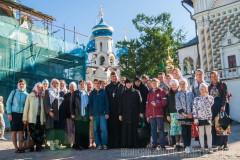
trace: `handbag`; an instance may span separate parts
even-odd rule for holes
[[[34,147],[34,142],[29,131],[29,126],[28,125],[24,125],[24,131],[26,126],[27,127],[27,131],[28,135],[27,134],[27,138],[25,141],[22,137],[22,140],[20,140],[19,145],[19,149],[23,151],[26,150],[30,149]]]
[[[146,125],[144,121],[145,119],[145,114],[142,119],[141,117],[139,120],[139,122],[137,130],[138,137],[139,143],[139,147],[146,147],[150,140],[150,127]]]
[[[219,136],[225,136],[231,134],[230,128],[230,124],[229,124],[226,129],[224,126],[224,129],[220,123],[221,116],[222,118],[223,116],[222,112],[221,112],[219,113],[218,114],[215,118],[215,125],[216,135]],[[227,121],[226,125],[228,123]],[[231,124],[231,119],[230,122]]]
[[[191,137],[194,138],[198,137],[199,135],[199,131],[198,126],[193,124],[191,127]]]
[[[231,123],[232,121],[230,117],[231,116],[228,116],[226,112],[222,112],[220,113],[219,122],[220,124],[223,129],[226,130]]]

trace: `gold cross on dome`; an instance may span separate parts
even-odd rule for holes
[[[169,55],[170,48],[169,46],[167,50],[168,52],[168,57]]]

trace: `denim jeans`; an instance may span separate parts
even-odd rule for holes
[[[94,123],[93,132],[94,130],[94,135],[96,146],[100,146],[107,145],[108,141],[108,137],[107,124],[107,120],[105,119],[105,115],[101,115],[99,116],[94,116],[94,120],[93,118]]]
[[[162,118],[150,118],[151,129],[151,133],[153,142],[152,141],[152,146],[155,147],[158,145],[161,145],[159,146],[163,147],[165,146],[164,135],[164,119]],[[159,134],[158,141],[157,138],[157,128],[158,126]]]

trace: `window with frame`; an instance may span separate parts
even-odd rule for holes
[[[232,56],[228,56],[228,60],[229,68],[235,68],[237,66],[236,63],[236,56],[234,55],[230,55]]]

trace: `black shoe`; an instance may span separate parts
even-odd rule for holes
[[[34,152],[34,148],[32,148],[28,151],[30,152]]]
[[[224,145],[220,145],[222,146],[218,147],[218,151],[220,151],[224,150]]]
[[[223,149],[224,151],[228,151],[229,150],[228,145],[224,145]]]
[[[72,145],[68,144],[66,146],[67,149],[71,148],[71,146]]]
[[[104,148],[101,146],[97,146],[97,150],[102,150]]]

